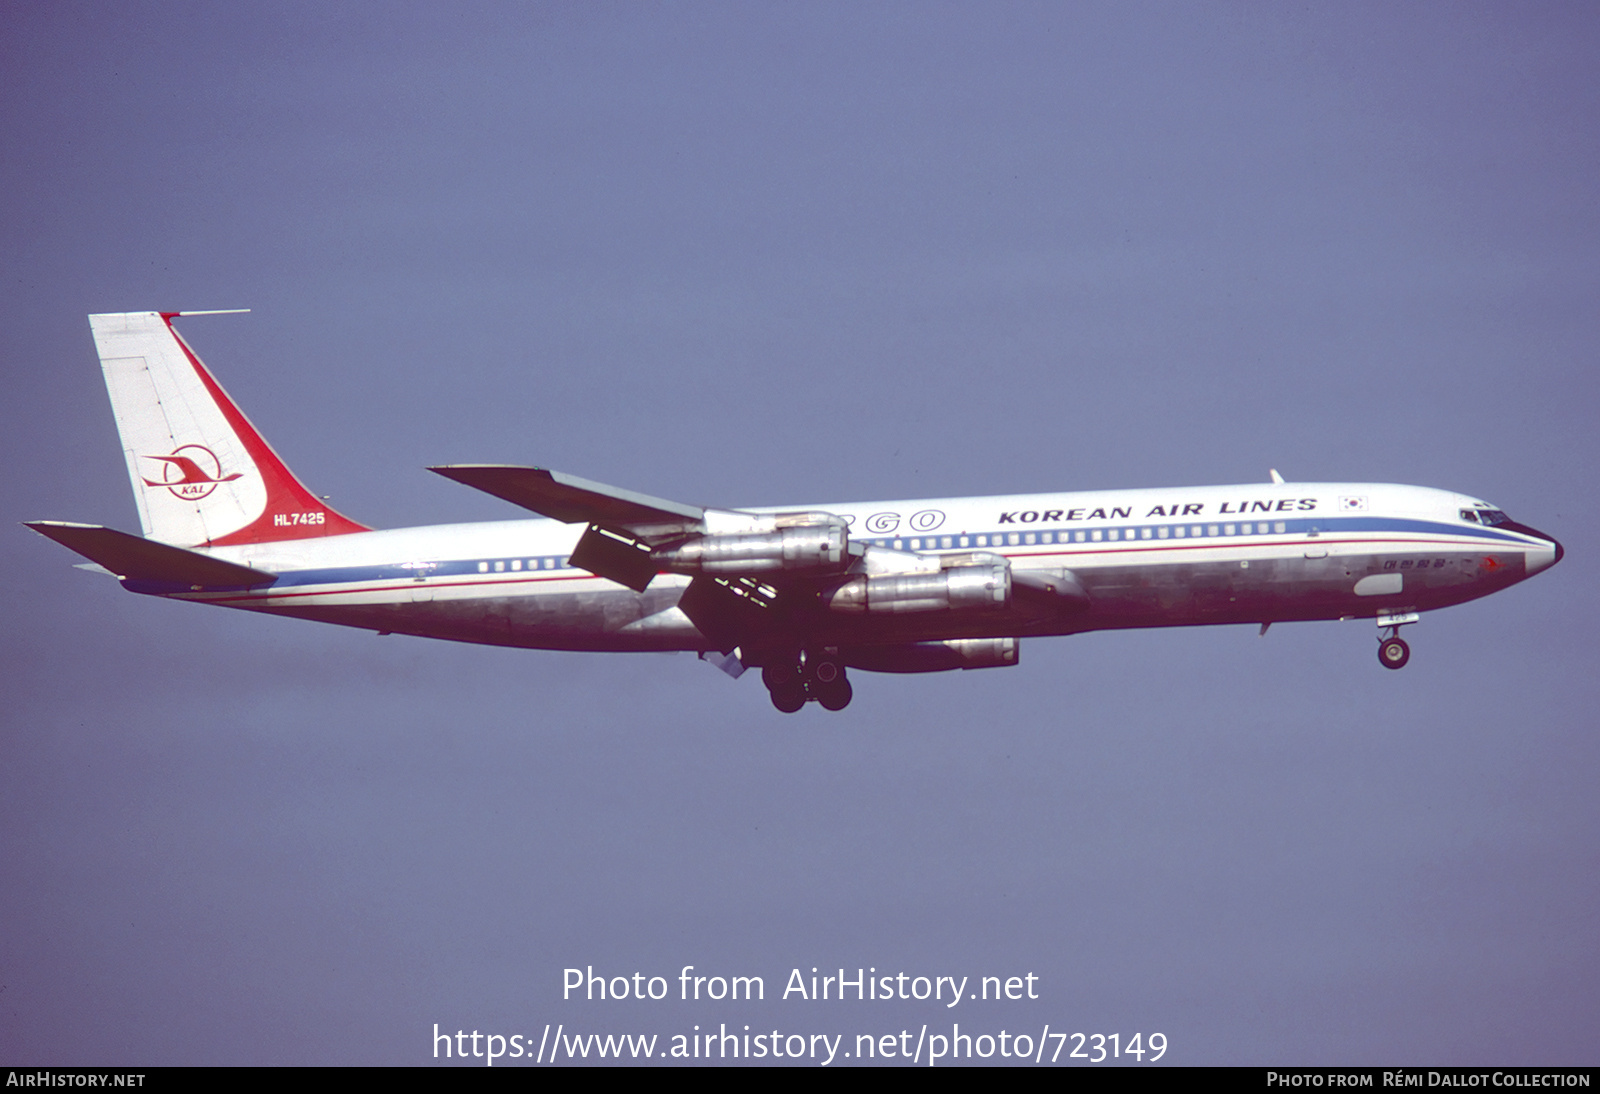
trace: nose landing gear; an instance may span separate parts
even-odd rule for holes
[[[1409,661],[1410,651],[1408,644],[1399,637],[1400,626],[1420,621],[1420,614],[1415,612],[1403,613],[1379,614],[1377,618],[1377,624],[1380,630],[1379,638],[1378,659],[1385,668],[1396,670],[1404,667]]]
[[[1377,657],[1384,667],[1391,669],[1400,669],[1409,661],[1410,652],[1408,644],[1397,636],[1381,640]]]
[[[853,698],[853,689],[846,676],[845,667],[834,654],[823,651],[808,651],[798,657],[774,662],[762,668],[762,681],[768,688],[774,707],[784,713],[798,712],[808,700],[815,700],[827,710],[836,711],[844,709]]]

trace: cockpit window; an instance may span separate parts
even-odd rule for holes
[[[1482,524],[1493,526],[1509,522],[1509,517],[1502,511],[1495,509],[1487,509],[1478,511],[1478,517]]]
[[[1476,511],[1469,509],[1463,509],[1459,511],[1460,519],[1468,522],[1477,523],[1477,516]]]

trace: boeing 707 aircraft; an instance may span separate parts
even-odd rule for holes
[[[910,673],[1015,665],[1021,639],[1106,629],[1248,623],[1375,618],[1382,665],[1401,669],[1411,654],[1399,631],[1426,611],[1476,599],[1531,577],[1562,559],[1562,545],[1478,498],[1438,489],[1388,484],[1285,482],[1274,470],[1271,483],[735,509],[679,504],[536,467],[460,464],[430,469],[539,515],[531,519],[374,531],[336,512],[302,486],[172,326],[183,311],[90,315],[141,519],[143,537],[95,525],[38,520],[28,526],[80,554],[134,592],[403,634],[527,648],[600,651],[695,651],[734,676],[756,666],[778,710],[794,713],[811,700],[838,711],[853,697],[846,669]]]

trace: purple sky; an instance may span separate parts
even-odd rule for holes
[[[848,1035],[934,1026],[1165,1033],[1175,1063],[1600,1063],[1600,831],[1594,483],[1600,398],[1600,10],[1582,4],[1240,5],[219,5],[61,4],[0,9],[0,249],[4,262],[6,601],[0,780],[0,1064],[423,1063],[435,1021],[449,1030],[687,1033],[695,1023]],[[536,463],[688,503],[743,505],[1267,480],[1401,481],[1473,492],[1564,541],[1567,560],[1529,584],[1424,619],[1403,673],[1379,668],[1371,622],[1137,632],[1027,641],[1018,668],[906,678],[860,674],[848,712],[777,715],[753,675],[735,683],[689,656],[582,655],[470,648],[132,597],[15,521],[45,517],[139,527],[84,315],[101,311],[235,307],[253,314],[186,321],[184,333],[293,468],[351,517],[379,527],[519,517],[519,511],[422,470],[448,461]],[[958,1007],[778,1002],[791,968],[1038,976],[1040,1000]],[[767,978],[761,1005],[561,1002],[564,967],[673,976],[685,966]]]

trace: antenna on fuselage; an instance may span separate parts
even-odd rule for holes
[[[1274,484],[1284,484],[1285,481],[1279,472],[1274,468],[1269,469],[1271,480]]]

